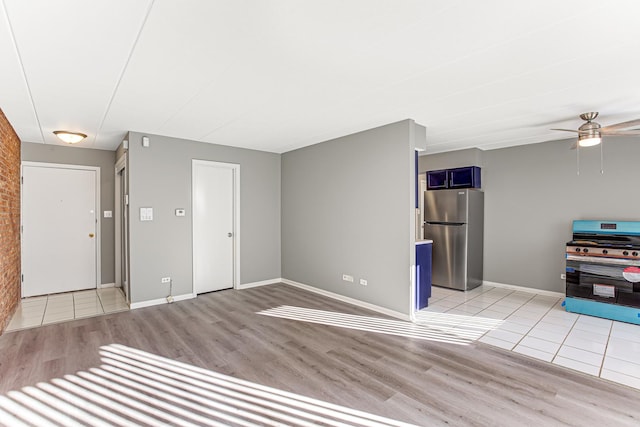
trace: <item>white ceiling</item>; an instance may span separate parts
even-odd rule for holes
[[[542,0],[538,1],[364,0],[0,0],[0,106],[23,141],[62,145],[51,132],[62,129],[84,132],[90,136],[78,146],[114,150],[129,130],[280,153],[410,117],[427,128],[428,153],[474,147],[490,149],[571,137],[550,127],[579,127],[579,113],[596,110],[602,126],[640,117],[640,3],[636,0]]]

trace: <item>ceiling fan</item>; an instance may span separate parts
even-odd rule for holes
[[[640,136],[640,129],[636,130],[622,130],[631,127],[640,126],[640,119],[633,120],[602,127],[600,124],[594,121],[598,117],[599,112],[587,112],[580,115],[580,119],[587,121],[579,127],[578,130],[564,129],[552,129],[552,130],[572,132],[578,133],[578,139],[577,146],[584,147],[594,146],[600,144],[603,136]],[[571,148],[577,148],[575,146]]]

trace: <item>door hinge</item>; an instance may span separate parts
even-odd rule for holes
[[[127,193],[125,196],[125,205],[127,205],[128,207],[129,203],[129,197]]]
[[[21,282],[24,282],[24,276],[22,273],[21,278]]]
[[[24,178],[25,177],[21,176],[20,181],[21,184],[25,183],[24,182]]]
[[[20,227],[20,231],[22,234],[24,230],[24,226],[22,224]]]

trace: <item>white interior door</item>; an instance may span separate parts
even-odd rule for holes
[[[97,193],[96,187],[98,170],[76,169],[63,165],[59,167],[45,166],[23,165],[22,206],[22,271],[23,275],[22,296],[24,297],[92,288],[97,288]]]
[[[230,288],[234,286],[235,245],[236,239],[234,219],[234,208],[237,171],[237,166],[223,163],[198,161],[194,160],[192,172],[193,258],[194,293],[201,293]]]

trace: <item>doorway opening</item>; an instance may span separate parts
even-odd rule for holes
[[[115,169],[115,272],[115,283],[116,287],[121,287],[127,303],[131,302],[130,292],[129,269],[129,213],[127,163],[127,155],[126,153],[116,162]]]

